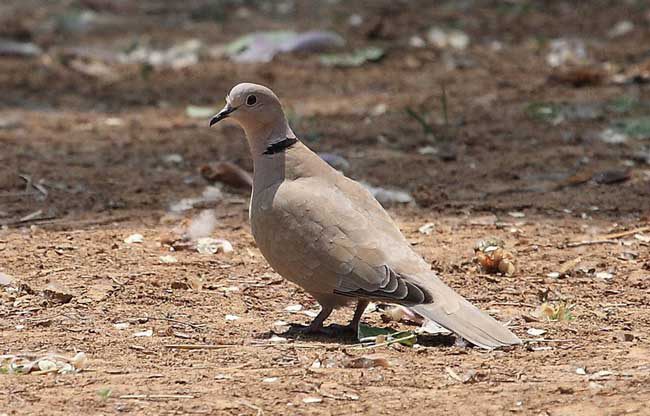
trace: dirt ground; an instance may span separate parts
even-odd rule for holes
[[[62,1],[10,0],[0,4],[0,38],[34,42],[46,52],[33,57],[0,56],[0,272],[15,279],[0,291],[0,354],[56,353],[71,357],[82,350],[88,356],[88,367],[76,374],[0,374],[0,415],[58,414],[267,414],[650,415],[650,247],[650,173],[649,138],[629,138],[620,144],[603,141],[598,136],[616,119],[643,117],[650,107],[650,91],[641,74],[622,81],[616,77],[649,63],[650,7],[645,1],[426,1],[285,2],[192,0],[187,2],[95,0]],[[227,121],[210,130],[207,117],[188,117],[188,105],[219,108],[228,89],[242,80],[268,84],[283,99],[295,131],[313,150],[341,155],[349,162],[348,175],[371,184],[410,192],[415,202],[389,208],[408,239],[450,286],[505,323],[527,343],[511,350],[487,352],[454,344],[454,337],[420,336],[416,348],[395,345],[359,351],[354,339],[283,335],[286,323],[307,324],[317,303],[271,270],[255,246],[247,220],[249,191],[223,186],[221,199],[173,215],[170,204],[201,195],[207,184],[198,168],[213,161],[231,161],[249,171],[252,167],[242,130]],[[207,46],[222,45],[254,30],[332,29],[347,39],[346,51],[371,45],[385,49],[384,59],[349,68],[324,67],[317,54],[279,55],[270,63],[239,63],[203,52],[197,63],[178,69],[115,62],[103,65],[115,73],[94,75],[70,62],[66,47],[121,52],[138,40],[164,49],[194,37]],[[170,252],[169,237],[206,207],[214,209],[218,221],[212,236],[232,242],[233,253],[201,254],[192,249]],[[472,261],[477,240],[497,236],[516,257],[517,271],[513,276],[485,275]],[[579,67],[550,67],[546,57],[553,39],[582,39],[588,54]],[[461,29],[471,42],[464,50],[436,48],[425,41],[432,26]],[[339,368],[350,358],[373,354],[387,358],[389,367]],[[571,319],[548,320],[534,315],[542,303],[570,306]],[[407,323],[383,322],[379,312],[368,312],[363,321],[372,326],[412,329]],[[352,310],[338,310],[329,322],[346,323]],[[611,32],[623,20],[634,24],[626,34]],[[95,13],[87,26],[79,23],[82,10]],[[138,232],[144,242],[129,244],[123,240]],[[180,349],[174,344],[208,345],[212,348]],[[284,309],[298,303],[305,309],[294,314]],[[412,36],[419,36],[428,44],[418,48]],[[529,329],[547,331],[541,337],[528,334]],[[430,235],[418,230],[431,221]],[[406,109],[427,120],[419,123]],[[446,100],[448,124],[441,107]],[[288,339],[274,343],[274,334]]]

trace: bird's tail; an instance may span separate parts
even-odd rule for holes
[[[505,346],[521,344],[521,340],[503,325],[490,316],[480,310],[439,280],[438,282],[448,290],[438,288],[438,293],[443,292],[444,296],[441,302],[436,302],[429,304],[424,304],[411,307],[414,311],[459,335],[476,346],[486,349],[492,349]]]

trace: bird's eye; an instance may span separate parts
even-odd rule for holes
[[[254,105],[257,101],[257,99],[255,95],[249,95],[246,100],[246,104],[250,106]]]

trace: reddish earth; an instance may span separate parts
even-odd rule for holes
[[[78,374],[0,375],[0,414],[411,414],[650,415],[650,267],[649,230],[611,236],[650,225],[650,166],[638,154],[648,153],[648,139],[630,139],[622,144],[607,144],[597,137],[614,119],[642,117],[650,107],[648,84],[612,82],[609,74],[645,62],[650,34],[650,7],[638,2],[457,2],[298,2],[285,14],[262,2],[55,1],[44,4],[32,1],[5,1],[0,8],[0,37],[34,41],[48,52],[35,58],[0,57],[0,271],[16,279],[0,292],[0,354],[56,352],[70,357],[83,350],[89,357],[88,367]],[[524,340],[530,328],[546,330],[543,342],[529,342],[512,350],[486,352],[454,345],[453,337],[419,337],[420,349],[397,346],[358,351],[353,339],[293,336],[285,343],[270,343],[275,320],[306,324],[310,317],[283,310],[290,305],[317,306],[304,292],[273,273],[255,246],[247,222],[249,192],[223,187],[223,198],[211,204],[219,221],[211,236],[231,241],[234,253],[205,255],[187,249],[171,253],[165,244],[173,230],[200,212],[199,207],[172,217],[168,207],[179,199],[199,196],[207,184],[197,172],[206,163],[227,159],[250,171],[251,165],[242,131],[230,123],[209,130],[206,119],[186,116],[187,105],[218,106],[231,86],[243,79],[270,85],[285,102],[295,131],[314,150],[342,155],[351,163],[347,174],[372,184],[411,192],[416,203],[389,209],[410,241],[452,287],[506,323]],[[79,74],[60,57],[63,48],[80,46],[120,52],[141,35],[163,48],[196,37],[208,45],[223,44],[255,29],[333,29],[348,39],[348,49],[373,45],[387,50],[383,60],[344,70],[321,67],[317,55],[279,56],[270,64],[236,64],[225,58],[205,58],[185,69],[145,69],[138,65],[111,64],[115,80]],[[589,71],[607,74],[587,79],[588,86],[577,87],[545,62],[550,38],[583,38],[590,55]],[[475,242],[490,236],[502,238],[517,260],[514,276],[484,275],[472,261]],[[407,46],[410,36],[423,35],[434,25],[458,27],[472,38],[468,49],[459,53]],[[115,17],[82,33],[56,29],[47,24],[77,8]],[[530,113],[539,103],[596,108],[599,114],[549,121]],[[348,357],[377,353],[389,360],[388,368],[314,368],[314,361],[342,363]],[[552,305],[573,305],[571,321],[530,321],[545,296]],[[606,33],[623,19],[634,22],[634,30],[617,38]],[[376,311],[365,315],[366,324],[408,329],[408,324],[384,323]],[[408,107],[427,117],[434,139],[404,110]],[[450,126],[442,124],[441,85],[445,86]],[[215,349],[182,350],[170,344],[208,344]],[[135,232],[144,235],[144,243],[127,245],[123,240]],[[345,323],[352,311],[339,310],[330,322]],[[569,242],[604,239],[611,242],[573,246]],[[353,13],[364,19],[358,28],[347,23]],[[432,234],[419,233],[418,227],[433,221]],[[73,296],[64,303],[45,289]],[[418,149],[434,145],[438,154],[419,154]],[[623,99],[635,102],[621,111],[615,104]],[[159,257],[172,254],[178,262],[164,264]],[[152,337],[134,337],[134,333],[152,329]],[[567,276],[549,277],[565,268]]]

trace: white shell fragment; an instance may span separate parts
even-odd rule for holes
[[[533,336],[540,336],[546,333],[547,331],[542,329],[534,328],[530,328],[527,330],[527,334]]]
[[[225,253],[229,253],[234,250],[232,245],[229,241],[222,239],[217,239],[209,237],[205,237],[203,238],[199,238],[196,243],[196,248],[199,253],[204,254],[216,254],[220,252]]]
[[[286,307],[284,310],[288,312],[295,313],[301,311],[303,308],[303,306],[299,304],[295,304],[297,305],[291,305]]]
[[[144,239],[143,235],[139,234],[138,232],[127,237],[124,241],[126,244],[130,244],[143,243]]]

